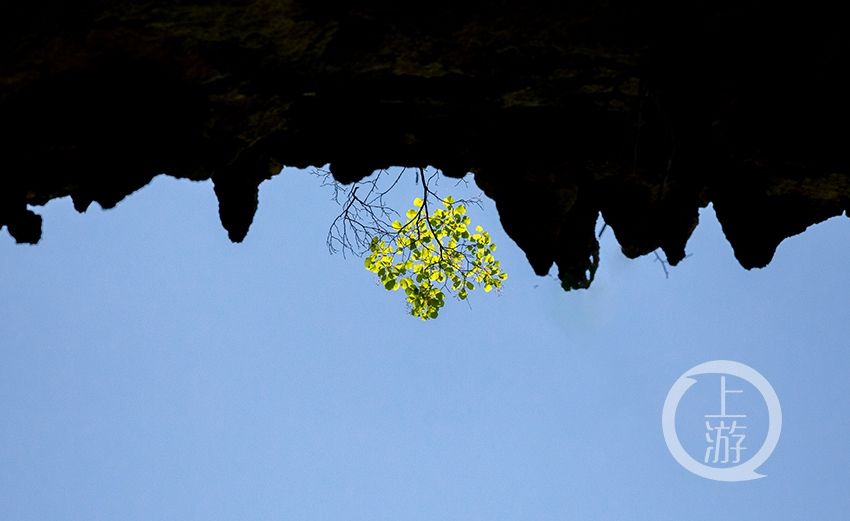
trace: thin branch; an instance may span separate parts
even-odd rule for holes
[[[314,169],[313,174],[322,179],[322,186],[330,186],[333,190],[332,199],[343,208],[329,228],[326,243],[331,254],[341,252],[345,257],[348,252],[360,256],[368,252],[373,237],[388,241],[394,239],[410,226],[416,226],[419,240],[422,238],[419,223],[424,220],[436,240],[436,234],[430,219],[430,205],[432,196],[446,205],[446,200],[439,196],[432,188],[437,183],[439,171],[435,171],[428,177],[424,168],[419,167],[414,181],[418,186],[421,178],[423,204],[414,216],[410,218],[398,229],[393,228],[392,223],[401,215],[387,203],[385,198],[399,183],[407,169],[403,168],[394,178],[385,189],[380,187],[387,170],[381,170],[372,176],[349,187],[345,187],[334,180],[331,173],[324,169]],[[454,204],[476,205],[481,208],[481,200],[477,198],[455,200]],[[444,245],[437,240],[441,260],[445,260]]]
[[[669,275],[668,264],[660,255],[656,249],[654,252],[653,252],[655,256],[655,260],[660,263],[664,272],[666,280],[667,279],[669,279]]]

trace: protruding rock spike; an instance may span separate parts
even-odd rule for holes
[[[243,153],[240,158],[212,176],[215,191],[219,204],[219,216],[223,227],[227,230],[229,239],[233,242],[238,243],[242,242],[246,237],[258,208],[259,184],[280,172],[281,166],[264,155],[253,153]]]
[[[8,231],[18,244],[36,244],[40,241],[42,234],[42,217],[27,209],[22,211],[15,213],[7,224]]]

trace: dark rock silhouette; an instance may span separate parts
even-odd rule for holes
[[[577,2],[514,0],[455,2],[284,0],[222,2],[87,0],[76,2],[5,2],[0,9],[0,222],[18,242],[35,243],[41,236],[41,218],[27,208],[69,195],[80,212],[95,202],[108,209],[161,173],[188,179],[213,179],[222,222],[234,242],[244,239],[257,206],[257,186],[284,165],[302,167],[328,164],[339,182],[352,182],[388,166],[434,166],[453,178],[472,171],[479,186],[496,201],[504,227],[541,275],[556,262],[565,288],[587,287],[599,258],[594,226],[600,211],[629,258],[663,249],[671,265],[685,257],[685,244],[698,221],[698,208],[713,203],[727,237],[744,268],[765,267],[783,239],[849,209],[850,189],[848,169],[850,40],[838,7],[789,6],[753,1],[688,7],[673,3],[588,0]]]

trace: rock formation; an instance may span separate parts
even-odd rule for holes
[[[453,178],[472,172],[478,185],[496,202],[503,225],[539,274],[556,264],[565,288],[587,287],[599,260],[594,226],[600,213],[629,258],[662,248],[671,264],[681,261],[700,208],[712,203],[738,260],[746,268],[766,266],[781,240],[850,208],[850,164],[845,153],[848,142],[850,38],[836,7],[820,9],[746,0],[697,8],[662,2],[589,0],[574,2],[527,0],[405,2],[385,0],[241,0],[232,2],[81,0],[77,2],[5,2],[0,10],[0,222],[18,242],[35,243],[41,236],[41,218],[29,208],[69,195],[80,212],[95,202],[108,209],[159,174],[214,182],[222,223],[233,241],[245,238],[257,206],[257,186],[285,165],[299,167],[329,165],[336,179],[347,184],[388,166],[434,166]]]

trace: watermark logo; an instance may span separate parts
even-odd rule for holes
[[[756,470],[766,462],[776,447],[780,436],[782,421],[781,407],[774,389],[764,377],[750,366],[734,361],[718,360],[704,363],[690,369],[674,383],[665,400],[662,416],[662,428],[666,444],[675,460],[690,472],[707,479],[731,482],[752,480],[765,477]],[[700,415],[698,427],[702,437],[691,436],[688,443],[690,451],[686,449],[677,431],[677,412],[687,393],[703,375],[712,375],[699,380],[704,395],[709,389],[712,403],[711,409]],[[753,408],[753,400],[746,401],[744,395],[748,393],[759,394],[763,400],[762,408],[766,408],[766,419],[748,410],[746,406]],[[696,421],[692,414],[688,432],[693,434]],[[753,429],[760,427],[764,432],[757,437]],[[751,446],[752,440],[761,441],[757,446]]]

